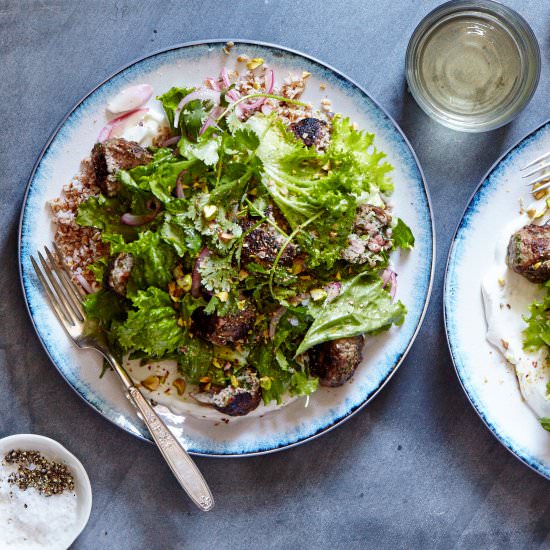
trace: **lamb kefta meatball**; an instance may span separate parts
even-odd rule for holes
[[[524,227],[512,235],[508,244],[507,257],[507,263],[510,268],[517,273],[523,276],[533,283],[544,283],[550,279],[550,225],[547,224],[542,226],[531,224]]]
[[[220,391],[212,395],[211,402],[214,407],[219,411],[230,416],[243,416],[257,408],[261,400],[261,389],[256,369],[247,368],[239,372],[236,377],[239,384],[237,388],[230,386],[224,388]]]
[[[385,259],[382,253],[391,250],[393,245],[391,225],[392,219],[391,215],[384,209],[370,204],[360,204],[357,209],[351,234],[348,236],[348,247],[342,252],[342,259],[355,264],[363,264],[368,263],[372,268]]]
[[[286,239],[273,227],[267,223],[263,223],[249,233],[244,237],[241,255],[241,259],[244,264],[253,262],[268,267],[273,265],[280,250],[284,244]],[[285,267],[290,267],[295,259],[300,255],[300,251],[297,245],[291,242],[284,249],[279,260],[278,264]],[[257,223],[254,218],[248,218],[241,223],[243,231],[247,231]]]
[[[115,177],[118,170],[127,170],[140,165],[148,164],[152,159],[152,155],[145,149],[141,147],[135,142],[130,141],[120,138],[113,138],[100,143],[96,143],[92,150],[91,159],[95,174],[97,186],[101,189],[104,194],[110,197],[115,196],[120,188],[120,184]]]
[[[119,253],[110,260],[105,273],[104,282],[104,286],[109,290],[111,290],[122,296],[126,296],[127,286],[131,273],[135,263],[134,257],[128,253]]]
[[[256,308],[251,304],[247,304],[244,309],[232,314],[221,317],[216,314],[209,315],[204,312],[204,308],[199,308],[192,314],[192,330],[198,336],[216,345],[223,346],[233,342],[246,341],[249,331],[253,328],[256,316]]]
[[[307,147],[311,147],[321,141],[328,131],[326,122],[315,118],[304,118],[295,123],[291,124],[290,128],[297,138],[301,140]]]
[[[311,373],[318,376],[322,386],[334,387],[341,386],[352,377],[362,358],[363,336],[357,336],[349,338],[342,338],[320,344],[312,348],[309,352]]]

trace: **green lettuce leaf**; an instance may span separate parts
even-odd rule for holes
[[[126,310],[124,299],[112,292],[109,292],[102,289],[94,293],[88,294],[83,301],[83,305],[87,315],[89,318],[96,319],[104,323],[108,323],[114,320],[124,319]]]
[[[530,315],[522,317],[527,325],[523,332],[523,347],[527,350],[537,350],[550,345],[550,321],[548,317],[550,310],[550,281],[545,284],[546,290],[546,294],[542,300],[533,302],[529,307]]]
[[[129,294],[132,294],[134,289],[145,288],[152,286],[164,288],[173,277],[172,272],[176,262],[176,255],[172,246],[164,242],[160,233],[147,230],[140,234],[137,240],[127,243],[116,236],[104,236],[104,240],[108,239],[112,255],[122,252],[131,253],[136,261],[131,273],[128,289]]]
[[[393,168],[388,163],[380,163],[385,154],[376,151],[372,145],[373,135],[356,131],[348,119],[334,118],[331,142],[326,152],[319,153],[313,148],[308,148],[281,123],[274,118],[257,114],[246,121],[246,127],[254,131],[260,140],[256,153],[262,164],[261,175],[263,184],[296,234],[295,239],[309,253],[308,264],[310,268],[323,264],[331,267],[341,256],[341,252],[347,245],[347,237],[351,231],[357,205],[360,201],[380,204],[380,191],[391,192],[392,185],[386,174]]]
[[[196,88],[187,88],[173,87],[162,95],[156,98],[161,102],[171,127],[174,129],[174,113],[180,101]]]
[[[310,348],[321,343],[341,338],[357,336],[366,333],[375,333],[388,328],[393,324],[399,325],[403,323],[407,308],[399,301],[394,303],[389,293],[382,288],[382,281],[363,273],[345,283],[340,294],[330,301],[326,300],[322,307],[311,312],[315,319],[306,334],[296,353],[297,356]]]
[[[169,353],[174,353],[183,341],[183,333],[181,328],[178,324],[178,316],[174,309],[169,294],[157,288],[151,287],[146,290],[139,290],[131,302],[137,309],[129,312],[127,320],[123,323],[114,326],[113,333],[124,350],[140,350],[153,357],[162,357]]]
[[[411,230],[408,225],[403,222],[401,218],[398,218],[395,227],[392,228],[392,239],[394,244],[394,248],[400,247],[406,249],[412,249],[414,245],[415,241],[413,234]]]
[[[539,421],[542,427],[546,430],[550,432],[550,418],[546,417],[543,417],[539,419]]]

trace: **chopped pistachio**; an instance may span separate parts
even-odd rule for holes
[[[249,70],[253,70],[259,67],[264,63],[264,59],[262,58],[253,58],[246,63],[247,67]]]
[[[222,302],[227,302],[227,301],[229,297],[229,293],[226,291],[221,291],[215,294],[215,296]]]
[[[315,301],[318,301],[327,297],[327,292],[323,289],[319,288],[315,288],[310,291],[311,298]]]
[[[183,291],[187,292],[191,290],[192,284],[192,278],[191,274],[187,274],[182,278],[177,280],[178,285]]]
[[[231,233],[227,232],[223,231],[225,232],[220,233],[219,237],[222,242],[226,243],[230,241],[234,238],[234,235]]]
[[[506,286],[505,285],[505,282],[503,278],[499,278],[498,280],[498,284],[502,287]]]
[[[203,213],[204,217],[207,221],[212,220],[216,215],[218,211],[218,207],[215,205],[205,205],[203,209]]]
[[[217,368],[222,368],[223,366],[216,357],[212,360],[212,364]]]
[[[235,388],[239,387],[239,383],[235,375],[231,375],[230,379],[231,381],[231,385]]]
[[[180,378],[174,380],[172,384],[176,389],[179,396],[183,395],[185,391],[186,385],[184,379]]]
[[[309,78],[310,75],[311,77],[311,73],[307,71],[303,71],[302,74],[302,79],[306,79]]]
[[[160,384],[160,378],[155,375],[151,375],[141,381],[141,385],[150,391],[154,391],[157,390]]]

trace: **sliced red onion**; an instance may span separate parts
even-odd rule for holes
[[[272,69],[268,69],[265,73],[265,83],[266,93],[271,94],[273,90],[274,86],[274,72]]]
[[[385,288],[390,283],[390,293],[393,299],[395,296],[397,288],[397,279],[396,274],[392,269],[386,268],[381,277],[382,277],[383,284],[382,287]]]
[[[221,71],[220,75],[225,87],[228,88],[231,84],[226,66],[221,69]]]
[[[280,306],[274,313],[270,320],[268,333],[270,340],[274,338],[277,326],[280,320],[284,314],[287,310],[284,306]]]
[[[150,222],[151,221],[156,218],[156,217],[160,211],[161,207],[160,201],[155,197],[151,198],[146,205],[151,212],[149,214],[141,215],[137,215],[126,213],[121,216],[121,222],[126,225],[133,226],[140,226]]]
[[[202,262],[210,253],[209,248],[203,248],[200,253],[195,263],[192,275],[192,280],[191,295],[195,298],[199,298],[201,294],[201,289],[200,291],[201,283],[201,276],[199,270],[199,268]]]
[[[153,93],[153,87],[148,84],[143,84],[141,85],[132,86],[123,90],[118,94],[108,103],[107,108],[108,111],[114,114],[123,113],[137,109],[146,103],[151,97]]]
[[[117,137],[126,127],[139,120],[142,119],[149,109],[146,108],[142,109],[137,109],[124,114],[111,120],[103,127],[98,136],[97,141],[102,142],[113,137]]]
[[[177,199],[178,198],[184,198],[184,192],[182,184],[182,180],[185,175],[188,171],[184,169],[178,175],[176,181],[176,186],[175,190]]]
[[[176,135],[178,136],[173,136],[169,138],[162,142],[161,146],[164,147],[168,147],[177,144],[181,137],[180,135]]]
[[[201,136],[206,130],[209,126],[217,124],[216,123],[216,118],[223,112],[223,108],[222,108],[218,106],[213,108],[211,112],[209,114],[205,122],[201,128],[199,132],[199,136]]]
[[[218,104],[220,99],[220,92],[214,90],[204,89],[199,89],[201,90],[196,90],[190,93],[183,98],[178,105],[174,113],[174,127],[178,128],[179,119],[181,112],[186,104],[194,100],[198,99],[202,101],[208,100]]]
[[[239,92],[237,90],[233,89],[231,90],[229,90],[226,94],[227,97],[233,101],[237,101],[241,97]]]
[[[82,274],[76,272],[75,277],[78,282],[84,290],[88,293],[93,293],[93,289],[89,283]]]
[[[269,94],[273,91],[274,83],[274,74],[272,69],[268,69],[265,73],[265,93]],[[265,102],[267,98],[261,97],[256,100],[250,103],[245,103],[241,104],[244,110],[248,111],[253,110],[259,109]]]

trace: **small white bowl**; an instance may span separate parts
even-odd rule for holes
[[[86,471],[81,463],[77,458],[58,442],[54,440],[44,436],[32,434],[17,434],[0,439],[0,461],[3,459],[6,453],[13,449],[30,450],[35,450],[40,452],[46,459],[61,462],[67,465],[74,477],[75,485],[75,492],[77,499],[77,506],[78,520],[71,535],[72,537],[67,546],[71,545],[84,529],[89,519],[92,505],[92,491],[90,482]]]

